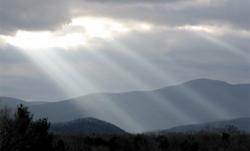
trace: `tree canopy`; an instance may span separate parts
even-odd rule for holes
[[[13,115],[8,109],[3,109],[0,113],[0,150],[3,151],[52,151],[52,135],[48,132],[50,124],[48,122],[46,118],[42,119],[34,120],[33,117],[28,110],[28,108],[23,106],[24,105],[19,105],[17,109]]]

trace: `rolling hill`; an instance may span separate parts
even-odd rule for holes
[[[161,131],[158,133],[175,132],[197,132],[203,130],[210,130],[223,129],[229,126],[231,126],[235,127],[239,130],[245,132],[250,133],[250,118],[236,118],[238,119],[227,120],[211,122],[200,124],[185,125],[181,126],[174,127],[166,130]]]
[[[202,123],[210,121],[214,121],[228,119],[244,117],[250,117],[250,112],[249,108],[250,104],[250,84],[238,84],[234,85],[221,81],[205,79],[198,79],[174,86],[167,87],[151,91],[138,91],[122,93],[106,93],[92,94],[72,99],[57,102],[38,104],[29,104],[31,112],[35,115],[36,118],[43,117],[48,117],[51,122],[64,122],[80,118],[91,117],[104,120],[114,124],[129,132],[135,132],[150,131],[170,128],[175,126],[196,123]]]
[[[93,118],[82,118],[84,119],[79,119],[67,122],[61,123],[55,123],[51,125],[50,131],[57,134],[94,134],[125,134],[126,132],[118,127],[114,125],[104,121]]]

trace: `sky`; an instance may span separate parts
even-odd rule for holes
[[[30,101],[52,101],[99,92],[118,92],[138,90],[150,90],[172,85],[199,78],[206,78],[226,81],[230,83],[250,83],[250,0],[244,0],[113,0],[21,0],[0,0],[0,96],[16,97]]]

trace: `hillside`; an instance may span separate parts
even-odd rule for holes
[[[79,118],[90,117],[101,119],[114,124],[129,132],[138,132],[164,129],[180,125],[184,125],[188,124],[197,123],[244,117],[250,117],[250,112],[249,108],[250,104],[250,84],[238,84],[234,85],[221,81],[202,79],[198,79],[174,86],[167,87],[151,91],[138,91],[122,93],[106,93],[92,94],[73,99],[50,103],[46,103],[37,105],[30,105],[30,109],[36,118],[41,117],[48,117],[51,122],[64,122]]]
[[[108,123],[104,121],[92,118],[85,118],[83,119],[73,120],[73,121],[62,123],[56,123],[51,125],[50,131],[55,133],[58,134],[99,134],[125,134],[126,132],[118,127],[110,123]]]
[[[212,122],[200,124],[186,125],[174,127],[163,131],[160,131],[160,133],[173,132],[195,132],[203,130],[207,130],[220,129],[227,128],[225,127],[231,126],[235,127],[239,130],[241,131],[250,133],[250,118],[238,118],[236,119],[228,120]]]

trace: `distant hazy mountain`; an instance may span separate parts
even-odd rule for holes
[[[237,128],[238,128],[238,130],[250,133],[250,118],[236,118],[238,119],[229,120],[219,121],[206,123],[200,124],[186,125],[174,127],[166,130],[160,131],[160,133],[171,132],[195,132],[203,130],[223,129],[229,126],[233,126]]]
[[[0,109],[3,108],[7,107],[9,108],[13,108],[13,109],[17,107],[18,105],[22,104],[26,106],[40,105],[43,104],[50,103],[48,102],[43,102],[39,101],[33,102],[27,102],[23,100],[15,98],[7,97],[1,97],[0,95]]]
[[[88,95],[73,99],[51,103],[47,103],[35,105],[30,105],[30,108],[35,117],[48,117],[51,122],[63,122],[85,117],[92,117],[104,120],[114,124],[128,131],[132,132],[149,131],[169,128],[174,126],[194,123],[198,123],[243,117],[250,117],[250,112],[249,108],[250,104],[250,84],[240,84],[234,85],[221,81],[202,79],[198,79],[181,84],[176,86],[172,86],[151,91],[138,91],[123,93],[104,93]]]
[[[75,120],[69,122],[53,124],[51,126],[50,131],[55,133],[66,134],[94,134],[92,133],[99,134],[125,134],[126,132],[118,127],[112,124],[108,123],[104,121],[93,118],[85,118],[81,119]]]
[[[28,103],[22,100],[14,98],[6,97],[0,97],[0,109],[6,107],[12,108],[16,108],[19,104],[27,105]]]

